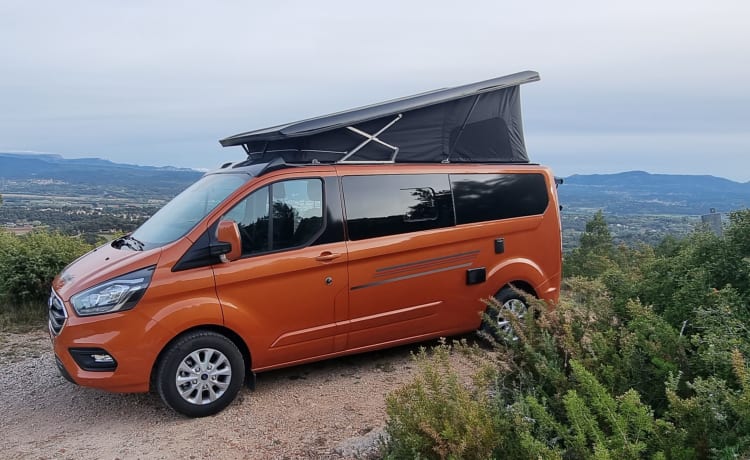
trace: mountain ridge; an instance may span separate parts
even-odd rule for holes
[[[671,182],[678,181],[704,181],[706,180],[740,185],[744,187],[750,187],[750,181],[746,182],[741,182],[719,176],[704,174],[680,174],[652,173],[640,170],[632,170],[613,173],[574,174],[564,178],[566,181],[571,180],[575,183],[580,179],[591,182],[600,179],[620,179],[651,180],[666,180]]]
[[[38,161],[58,164],[67,162],[76,164],[120,167],[135,168],[142,168],[150,170],[188,171],[198,171],[191,168],[183,168],[171,166],[155,166],[113,162],[113,161],[97,157],[70,158],[66,158],[59,154],[53,153],[40,153],[0,152],[0,158]]]
[[[567,177],[558,191],[562,203],[570,210],[602,209],[606,212],[625,214],[658,214],[699,215],[708,213],[712,208],[722,213],[750,207],[750,182],[743,183],[711,175],[655,174],[642,171],[627,171],[609,174],[574,175]]]
[[[204,173],[190,169],[134,165],[117,163],[99,158],[67,159],[55,154],[36,154],[0,152],[0,192],[5,193],[9,192],[54,195],[63,194],[112,195],[123,197],[128,196],[159,199],[170,198],[199,178]]]
[[[599,209],[612,214],[637,214],[702,215],[713,209],[724,212],[750,207],[750,184],[710,175],[658,174],[635,170],[606,174],[576,174],[566,177],[558,192],[565,213],[588,212]],[[0,192],[35,193],[76,193],[85,187],[89,193],[117,194],[122,197],[150,197],[168,199],[198,179],[204,172],[185,168],[146,166],[118,163],[99,158],[67,159],[58,154],[42,153],[20,153],[0,152]],[[52,180],[51,184],[39,184],[40,180]]]

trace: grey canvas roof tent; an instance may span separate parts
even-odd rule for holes
[[[224,146],[242,145],[251,162],[268,162],[280,158],[287,163],[381,163],[404,162],[441,162],[528,163],[529,159],[525,148],[522,125],[519,88],[521,84],[540,80],[537,72],[527,71],[476,83],[424,93],[328,115],[231,136],[219,141]]]

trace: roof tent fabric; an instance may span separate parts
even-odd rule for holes
[[[539,80],[539,73],[528,71],[458,87],[439,90],[293,123],[235,135],[220,141],[223,146],[243,145],[250,157],[259,161],[267,161],[279,157],[290,163],[317,161],[326,163],[339,161],[452,162],[529,162],[524,143],[520,103],[520,84]]]

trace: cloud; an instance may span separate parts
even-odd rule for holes
[[[750,39],[745,22],[750,13],[750,5],[743,1],[593,2],[514,2],[471,1],[447,3],[382,1],[375,4],[359,4],[343,1],[254,3],[235,1],[96,2],[47,0],[38,2],[4,2],[0,7],[0,41],[14,44],[0,48],[0,138],[7,148],[55,151],[71,156],[89,154],[116,160],[208,168],[237,153],[219,149],[217,139],[231,134],[441,87],[471,82],[528,69],[540,71],[543,81],[522,88],[528,142],[545,156],[602,148],[591,168],[608,169],[620,164],[611,158],[624,138],[629,147],[663,152],[680,150],[694,158],[717,153],[701,149],[724,144],[736,171],[750,171],[750,142],[741,135],[750,120],[750,59]],[[682,163],[700,170],[707,165],[688,158]],[[653,157],[644,156],[642,169],[657,165]],[[711,141],[689,142],[691,134]],[[723,171],[715,163],[708,172]]]

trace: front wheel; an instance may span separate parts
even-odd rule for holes
[[[159,363],[156,376],[157,390],[165,404],[174,410],[189,417],[201,417],[215,414],[227,407],[235,398],[242,385],[245,375],[245,367],[242,354],[234,343],[223,335],[209,331],[195,331],[182,336],[168,347]]]

